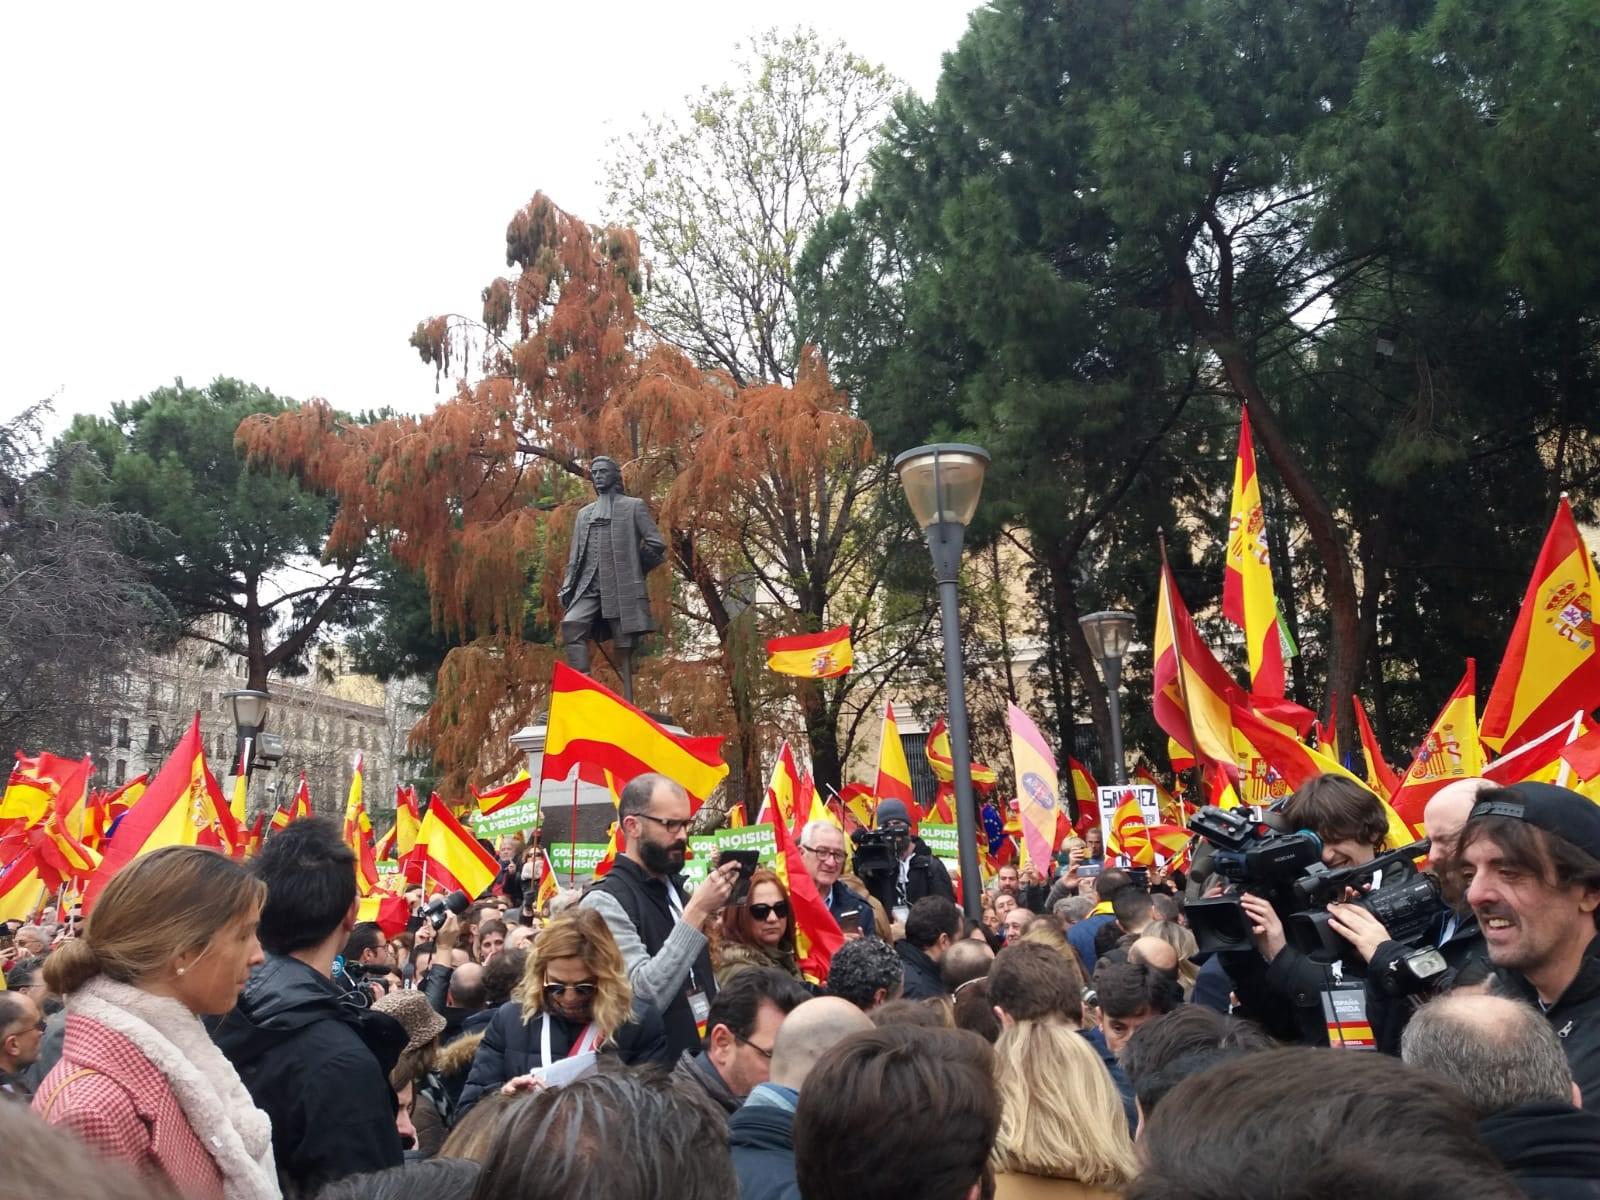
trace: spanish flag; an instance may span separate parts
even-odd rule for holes
[[[1364,705],[1359,696],[1353,696],[1353,705],[1365,766],[1367,784],[1377,794],[1391,802],[1400,786],[1400,778],[1386,760],[1370,724]]]
[[[826,982],[833,954],[844,944],[843,933],[818,892],[806,868],[793,838],[781,824],[774,824],[776,851],[774,868],[788,896],[795,923],[795,955],[802,972],[809,981],[819,984]]]
[[[604,787],[606,771],[625,783],[646,771],[663,774],[685,788],[697,809],[729,773],[721,754],[721,737],[679,737],[597,682],[560,662],[555,667],[542,778],[562,780],[576,767],[585,781]]]
[[[1600,702],[1600,650],[1597,646],[1594,607],[1600,596],[1594,565],[1564,494],[1538,559],[1497,676],[1485,704],[1480,732],[1483,744],[1501,754],[1570,719],[1575,712],[1590,713]]]
[[[377,857],[373,828],[364,805],[364,756],[357,754],[348,795],[344,819],[344,841],[356,855],[356,877],[359,894],[363,896],[369,895],[376,889],[378,880]]]
[[[777,673],[806,678],[834,678],[849,673],[853,664],[853,652],[848,624],[818,633],[771,639],[766,642],[769,669]]]
[[[36,856],[32,850],[25,850],[14,859],[0,868],[0,921],[28,921],[45,901],[48,889],[40,877]]]
[[[447,891],[459,890],[474,900],[488,889],[498,874],[500,866],[496,858],[478,843],[450,811],[449,806],[435,797],[430,802],[419,832],[419,844],[424,846],[427,879]]]
[[[1015,776],[1018,793],[1018,808],[1025,862],[1038,865],[1041,872],[1048,873],[1047,865],[1055,848],[1061,810],[1057,764],[1046,740],[1033,721],[1017,705],[1008,703],[1007,709]]]
[[[1242,410],[1226,551],[1223,597],[1223,615],[1245,633],[1252,692],[1265,696],[1284,695],[1284,659],[1266,537],[1261,493],[1247,408]]]
[[[288,815],[291,821],[310,817],[314,813],[308,784],[303,771]]]
[[[1426,801],[1448,783],[1465,778],[1481,776],[1485,766],[1483,750],[1479,741],[1475,707],[1475,660],[1468,659],[1464,676],[1447,701],[1414,755],[1413,761],[1393,798],[1394,808],[1413,827],[1420,826]]]
[[[481,793],[474,791],[480,813],[488,815],[509,807],[524,799],[533,782],[526,769],[521,769],[510,782],[489,791]]]
[[[547,852],[541,849],[540,854],[541,875],[535,901],[535,911],[541,914],[547,914],[550,902],[556,897],[559,887],[553,867],[550,862]]]
[[[874,789],[878,800],[895,799],[904,802],[913,819],[919,811],[915,803],[909,767],[891,704],[887,702],[881,730],[876,782]]]
[[[792,829],[802,825],[808,816],[810,806],[803,779],[789,744],[786,740],[782,745],[775,762],[761,810],[757,813],[757,823],[773,823]]]
[[[938,781],[942,783],[953,783],[955,772],[949,733],[945,719],[941,717],[934,724],[927,736],[925,754],[930,767]],[[997,771],[985,765],[974,761],[970,763],[970,778],[975,790],[984,791],[994,788],[998,782]]]
[[[91,879],[84,895],[84,912],[89,913],[103,885],[132,859],[169,845],[200,845],[231,854],[244,836],[233,821],[231,811],[205,761],[197,711],[190,727],[137,802],[123,816],[108,842],[103,862]]]
[[[247,821],[248,785],[247,765],[244,751],[241,747],[240,757],[237,765],[230,805],[230,811],[236,823],[243,829]]]
[[[845,785],[840,794],[840,800],[844,813],[849,813],[849,820],[854,821],[860,828],[869,829],[874,826],[877,800],[869,786],[861,782],[852,782]]]
[[[1098,816],[1098,786],[1088,768],[1079,759],[1069,756],[1068,765],[1072,798],[1077,806],[1078,816]]]
[[[1278,773],[1292,790],[1323,774],[1335,774],[1349,779],[1364,787],[1368,785],[1340,764],[1312,749],[1250,711],[1236,708],[1232,718],[1239,731]],[[1396,849],[1415,841],[1414,831],[1385,799],[1379,795],[1389,826],[1389,834],[1384,844],[1384,849]]]
[[[1481,773],[1483,777],[1503,787],[1526,781],[1556,783],[1568,748],[1590,734],[1586,722],[1578,715],[1523,744],[1511,752],[1487,764]]]
[[[1201,761],[1217,765],[1232,777],[1236,776],[1231,710],[1248,705],[1245,696],[1200,637],[1176,585],[1170,566],[1163,560],[1153,647],[1153,715],[1162,729],[1188,753],[1197,754]]]

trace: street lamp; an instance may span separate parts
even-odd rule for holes
[[[265,720],[270,698],[266,691],[254,689],[242,689],[222,694],[223,698],[230,703],[235,721],[237,740],[236,755],[236,768],[245,776],[247,793],[255,751],[255,744]]]
[[[936,444],[916,448],[898,455],[894,462],[913,515],[925,533],[932,556],[940,600],[945,670],[947,678],[949,730],[956,796],[959,854],[964,909],[975,920],[981,917],[980,895],[982,890],[976,840],[977,820],[971,780],[968,720],[965,700],[957,588],[964,532],[976,509],[990,456],[984,449],[966,444]]]
[[[1117,611],[1101,611],[1081,616],[1080,622],[1092,652],[1100,662],[1107,689],[1111,731],[1111,760],[1113,783],[1124,786],[1128,783],[1124,757],[1120,703],[1120,679],[1122,660],[1130,643],[1135,622],[1133,614]]]

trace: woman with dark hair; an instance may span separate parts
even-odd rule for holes
[[[52,990],[66,996],[68,1014],[61,1058],[37,1090],[33,1106],[48,1123],[66,1128],[99,1154],[128,1163],[145,1178],[167,1181],[180,1195],[211,1200],[267,1200],[280,1196],[268,1116],[256,1107],[235,1069],[212,1040],[200,1018],[230,1012],[263,954],[255,933],[266,893],[265,885],[222,854],[198,847],[172,846],[133,860],[113,876],[100,895],[82,937],[65,940],[42,968]]]
[[[751,875],[748,904],[730,905],[723,910],[718,944],[714,948],[714,967],[717,984],[721,987],[740,972],[755,967],[773,967],[799,981],[803,978],[795,957],[795,921],[789,896],[777,874],[762,866]]]
[[[458,1121],[482,1095],[507,1085],[537,1087],[536,1072],[572,1056],[592,1051],[618,1057],[625,1064],[654,1064],[672,1066],[660,1010],[635,998],[627,978],[621,953],[603,918],[594,910],[579,908],[566,911],[542,931],[529,954],[523,978],[510,1001],[495,1012],[476,1054],[455,1115]]]

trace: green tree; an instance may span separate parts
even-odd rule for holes
[[[79,474],[75,490],[81,499],[149,522],[129,550],[181,618],[185,634],[244,660],[246,687],[265,688],[270,675],[303,675],[317,638],[359,627],[370,619],[377,592],[371,585],[373,556],[370,544],[323,561],[321,552],[337,513],[335,502],[272,470],[246,464],[234,449],[235,432],[246,416],[291,412],[296,405],[255,386],[223,378],[202,389],[179,382],[132,402],[114,404],[110,417],[77,416],[61,439],[62,448],[81,443],[99,469]]]

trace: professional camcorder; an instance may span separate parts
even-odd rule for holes
[[[852,835],[854,846],[853,862],[855,873],[864,879],[874,875],[897,870],[903,852],[911,837],[910,830],[896,822],[885,828],[855,831]]]
[[[1375,877],[1401,867],[1400,878],[1382,880],[1380,886],[1350,902],[1367,909],[1383,923],[1394,941],[1410,945],[1424,934],[1439,910],[1441,899],[1437,883],[1428,876],[1404,873],[1404,864],[1428,852],[1427,839],[1384,854],[1362,865],[1331,870],[1321,862],[1322,840],[1312,831],[1274,828],[1274,813],[1259,822],[1239,811],[1205,807],[1190,820],[1190,829],[1208,844],[1209,854],[1197,854],[1197,866],[1208,858],[1212,872],[1229,883],[1227,895],[1191,901],[1184,910],[1201,953],[1254,948],[1250,921],[1239,902],[1240,892],[1261,896],[1272,904],[1283,923],[1287,942],[1314,960],[1327,962],[1355,957],[1353,948],[1330,928],[1326,905],[1343,900],[1348,890],[1361,893]]]

